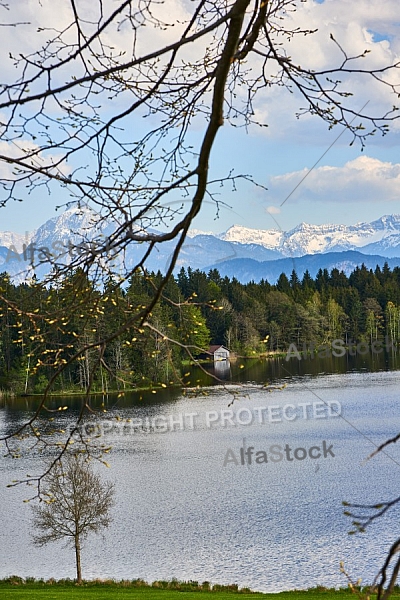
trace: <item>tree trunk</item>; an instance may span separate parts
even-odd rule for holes
[[[81,565],[80,550],[80,546],[79,535],[75,535],[75,548],[76,560],[77,580],[78,585],[82,582]]]

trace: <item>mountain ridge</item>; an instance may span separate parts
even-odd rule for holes
[[[389,258],[377,255],[366,255],[360,252],[351,250],[344,252],[330,252],[322,254],[305,255],[301,257],[293,257],[261,262],[246,258],[234,259],[211,265],[205,270],[217,269],[222,277],[235,278],[242,283],[259,282],[263,279],[272,284],[276,283],[282,272],[289,277],[293,270],[300,279],[307,270],[314,279],[320,269],[325,269],[329,272],[335,268],[349,276],[352,271],[363,264],[369,269],[375,269],[377,265],[382,268],[386,262],[390,268],[400,267],[400,257]]]
[[[242,243],[257,243],[268,249],[281,252],[282,256],[301,256],[306,254],[323,253],[330,251],[364,250],[365,254],[371,254],[384,249],[392,256],[400,255],[400,213],[391,215],[385,215],[376,220],[369,223],[365,222],[360,222],[354,225],[332,224],[313,225],[303,222],[288,231],[273,229],[266,230],[249,228],[239,225],[234,225],[224,232],[217,235],[220,239]]]
[[[386,215],[370,223],[360,223],[348,226],[331,224],[317,225],[302,223],[288,231],[250,229],[236,224],[222,234],[217,235],[193,230],[184,243],[177,261],[175,273],[182,267],[206,271],[214,267],[227,274],[255,280],[261,271],[269,273],[269,278],[276,278],[277,269],[281,268],[289,275],[295,266],[301,271],[303,263],[309,265],[303,269],[338,268],[346,272],[364,263],[375,266],[390,260],[396,266],[400,256],[400,215]],[[99,215],[87,206],[71,208],[46,222],[31,234],[15,234],[11,232],[0,232],[0,269],[8,272],[15,280],[22,281],[31,277],[34,272],[40,279],[50,271],[51,266],[47,259],[50,253],[62,264],[70,264],[72,255],[71,246],[87,245],[96,240],[105,242],[108,236],[116,230],[118,224],[110,220],[101,220]],[[148,270],[166,272],[175,247],[174,240],[157,245],[146,262]],[[132,268],[140,261],[147,249],[147,243],[130,243],[124,254],[120,252],[117,257],[120,264],[124,261],[128,268]],[[34,270],[31,265],[32,261],[36,263],[41,262]]]

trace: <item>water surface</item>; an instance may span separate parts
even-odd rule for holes
[[[365,460],[380,443],[400,430],[398,403],[400,373],[378,365],[378,370],[331,372],[325,364],[325,374],[288,374],[275,364],[275,378],[254,361],[249,366],[231,365],[235,373],[246,382],[239,386],[227,382],[226,387],[211,385],[196,395],[185,396],[178,390],[154,394],[132,394],[118,400],[109,397],[100,432],[113,449],[108,458],[111,468],[99,467],[101,475],[115,482],[117,499],[112,526],[101,536],[89,538],[82,552],[84,577],[144,578],[149,581],[172,578],[229,583],[269,592],[320,585],[343,586],[347,583],[338,568],[342,559],[351,575],[372,581],[389,546],[398,534],[399,509],[395,508],[364,534],[349,536],[350,522],[343,514],[342,500],[372,504],[398,496],[400,453],[396,444],[371,460]],[[8,482],[38,470],[39,459],[32,453],[18,460],[1,459],[0,494],[4,517],[0,539],[2,550],[0,576],[74,577],[74,552],[56,543],[39,550],[29,541],[30,509],[22,500],[32,494],[28,487],[5,489]],[[28,399],[7,403],[0,412],[2,430],[9,430],[29,415],[33,404]],[[291,459],[296,448],[323,447],[324,440],[331,453],[316,459],[286,460],[285,447],[289,445]],[[59,424],[68,429],[79,406],[79,399],[69,400],[70,409],[57,416]],[[252,448],[252,464],[240,464],[240,449]],[[270,446],[281,446],[282,461],[271,460]],[[268,463],[255,464],[255,452],[267,453]],[[193,383],[204,376],[192,372]]]

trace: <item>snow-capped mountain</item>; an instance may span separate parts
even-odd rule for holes
[[[29,245],[35,232],[26,232],[23,234],[16,233],[8,231],[3,231],[5,232],[0,232],[0,247],[13,248],[18,252],[23,252],[23,245]]]
[[[86,207],[73,207],[58,216],[48,220],[34,232],[22,234],[15,234],[11,232],[0,232],[0,269],[9,273],[17,283],[30,278],[34,273],[39,279],[47,275],[51,268],[50,259],[66,265],[71,261],[70,249],[72,245],[85,244],[100,236],[107,227],[108,223],[100,223],[100,217],[93,211]]]
[[[234,225],[224,232],[218,235],[219,238],[228,241],[234,242],[260,245],[266,248],[275,250],[280,247],[285,236],[285,232],[282,232],[276,229],[266,230],[260,230],[248,228],[238,225]]]
[[[246,244],[258,244],[268,249],[278,251],[284,256],[301,256],[309,254],[344,251],[349,250],[358,250],[366,254],[382,254],[386,256],[400,256],[400,215],[386,215],[377,220],[370,223],[361,222],[351,226],[331,224],[321,225],[313,225],[302,223],[293,229],[286,232],[277,229],[265,230],[257,230],[235,225],[230,228],[225,232],[219,235],[220,239]]]
[[[289,231],[251,229],[235,225],[222,234],[218,235],[192,230],[181,250],[176,266],[176,272],[182,267],[208,271],[210,267],[219,269],[221,273],[234,275],[243,280],[252,273],[255,279],[261,272],[274,278],[278,269],[289,274],[294,267],[301,271],[302,265],[298,257],[304,257],[310,270],[337,267],[346,271],[363,262],[382,264],[388,259],[393,259],[395,264],[400,264],[400,235],[400,215],[388,215],[370,223],[359,223],[353,226],[337,225],[311,225],[303,223]],[[104,243],[115,230],[118,224],[110,220],[103,220],[88,207],[73,207],[56,217],[49,220],[31,234],[0,233],[0,271],[6,271],[18,282],[35,275],[41,280],[51,269],[49,258],[63,264],[69,264],[74,256],[79,262],[79,246],[89,248],[91,243]],[[145,263],[148,270],[166,272],[175,248],[174,240],[156,245]],[[124,252],[119,252],[114,258],[115,268],[123,263],[129,268],[134,268],[147,251],[147,243],[130,242]],[[101,261],[103,265],[111,258],[107,252],[102,255]]]
[[[73,207],[58,216],[46,221],[32,236],[31,241],[37,248],[46,247],[50,249],[56,241],[68,248],[68,242],[75,243],[81,243],[86,240],[90,240],[102,234],[105,224],[100,222],[100,216],[93,211],[86,207]]]

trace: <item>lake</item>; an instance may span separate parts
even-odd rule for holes
[[[200,384],[205,387],[182,394],[179,389],[105,398],[107,412],[96,425],[101,440],[113,447],[107,458],[111,468],[97,467],[102,476],[116,483],[116,500],[111,527],[101,536],[89,537],[82,550],[83,577],[193,580],[227,584],[233,583],[268,592],[315,586],[347,586],[347,581],[338,569],[341,560],[354,579],[372,582],[392,541],[398,536],[399,511],[396,507],[362,534],[348,535],[352,523],[343,513],[342,501],[372,504],[398,496],[400,450],[395,444],[370,460],[365,460],[379,443],[400,431],[398,403],[400,372],[397,357],[374,357],[329,361],[239,361],[218,375],[227,379],[225,386],[213,384],[208,374],[192,369],[187,377],[192,388]],[[75,577],[73,550],[58,543],[39,549],[30,543],[30,507],[21,501],[33,494],[29,487],[5,488],[10,481],[38,472],[41,459],[32,453],[17,460],[3,458],[0,465],[0,496],[4,516],[0,539],[1,549],[0,576]],[[34,401],[27,398],[1,402],[0,415],[1,432],[8,431],[31,413]],[[57,424],[68,430],[79,407],[80,398],[52,400],[53,406],[68,404],[70,410],[57,414]],[[102,399],[92,398],[94,408]]]

